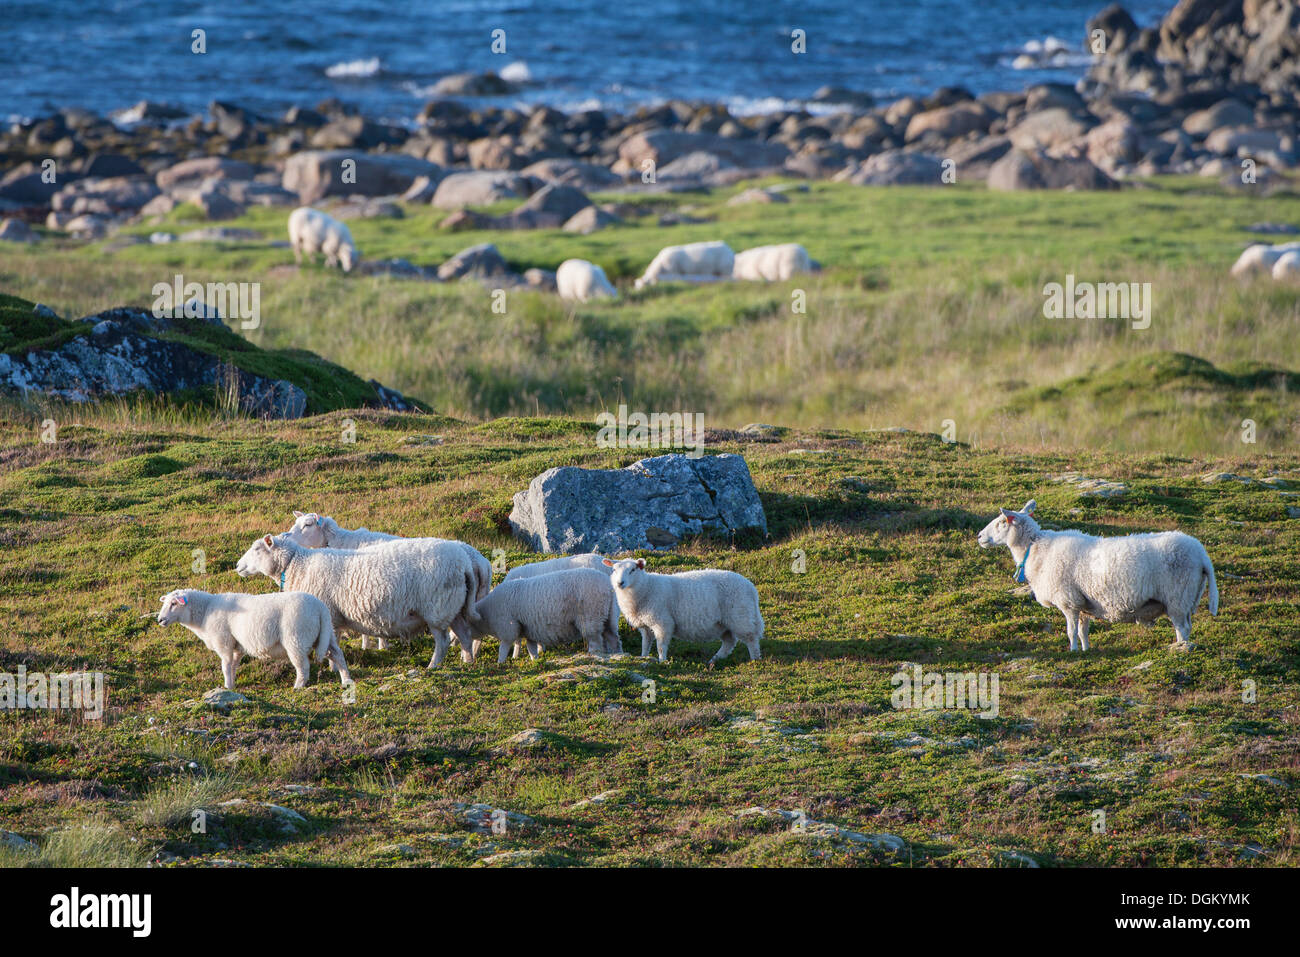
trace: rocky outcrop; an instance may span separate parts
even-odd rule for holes
[[[685,537],[704,535],[733,537],[745,533],[767,535],[766,515],[743,457],[732,454],[691,458],[684,454],[671,454],[643,459],[621,470],[591,470],[570,466],[550,469],[533,478],[527,489],[515,495],[509,520],[515,535],[538,551],[572,554],[594,551],[610,554],[633,550],[671,547]]]

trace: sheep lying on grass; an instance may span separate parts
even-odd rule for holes
[[[304,513],[294,510],[295,521],[287,533],[293,541],[307,548],[329,548],[351,550],[367,548],[380,543],[395,541],[420,542],[438,542],[455,541],[431,537],[411,539],[361,528],[353,530],[342,528],[333,518],[312,513]],[[467,543],[456,541],[464,550],[473,567],[476,581],[475,600],[485,597],[491,588],[493,572],[491,564],[483,554]],[[362,650],[369,648],[369,636],[361,635]],[[456,634],[463,646],[467,640],[468,632]],[[387,639],[378,638],[380,650],[387,650]],[[462,652],[463,660],[471,660]]]
[[[515,567],[508,571],[503,582],[517,581],[554,573],[560,571],[583,568],[599,571],[609,581],[610,568],[606,564],[603,556],[596,553],[558,557]],[[619,636],[619,610],[616,602],[611,609],[611,627],[615,636],[613,651],[608,653],[621,654],[623,650]],[[519,657],[521,645],[516,645],[514,656]],[[613,593],[611,585],[611,597]]]
[[[642,277],[636,279],[635,288],[639,289],[657,282],[674,281],[688,281],[705,282],[731,278],[735,261],[735,254],[724,241],[708,241],[663,248],[650,263]]]
[[[793,243],[753,247],[735,255],[732,278],[739,280],[758,281],[785,281],[797,274],[813,272],[814,268],[808,253],[802,245]]]
[[[721,640],[721,647],[709,662],[710,667],[729,655],[738,641],[747,647],[751,660],[759,659],[764,627],[755,586],[743,576],[731,571],[710,569],[674,574],[658,574],[646,570],[644,559],[612,561],[606,559],[605,564],[612,569],[612,581],[619,608],[632,627],[640,630],[642,637],[642,656],[650,655],[651,638],[657,643],[659,661],[667,661],[669,642],[674,638],[689,641]]]
[[[586,302],[594,298],[602,297],[617,298],[618,294],[600,266],[582,259],[569,259],[560,264],[556,272],[556,280],[557,292],[561,299],[568,301]]]
[[[1240,278],[1256,274],[1269,275],[1279,278],[1274,272],[1275,266],[1279,259],[1289,252],[1300,250],[1300,242],[1290,242],[1273,245],[1265,243],[1255,243],[1244,250],[1229,271],[1233,277]]]
[[[351,680],[343,654],[335,635],[329,610],[320,599],[301,591],[259,595],[231,593],[212,594],[196,589],[181,589],[163,596],[157,620],[163,627],[177,622],[190,630],[220,657],[226,689],[233,690],[237,665],[242,655],[265,659],[287,657],[296,672],[295,688],[305,687],[309,679],[310,657],[313,651],[319,660],[328,660],[338,670],[343,684],[349,684]]]
[[[1039,604],[1057,608],[1065,615],[1070,649],[1088,651],[1090,619],[1149,624],[1164,614],[1170,618],[1176,634],[1174,649],[1190,650],[1191,617],[1207,587],[1209,613],[1217,615],[1219,598],[1214,570],[1205,548],[1194,538],[1178,531],[1102,538],[1077,531],[1044,531],[1031,516],[1037,504],[1032,499],[1019,513],[1006,508],[979,533],[979,543],[984,548],[1007,545],[1017,563],[1017,581],[1029,584]]]
[[[530,656],[536,658],[541,648],[567,641],[582,640],[590,653],[601,655],[614,653],[618,644],[617,611],[607,575],[592,569],[578,568],[504,582],[474,606],[469,619],[476,635],[494,635],[500,642],[498,663],[504,663],[511,648],[521,641],[526,642]]]
[[[304,253],[311,261],[317,252],[323,253],[326,267],[340,266],[344,272],[351,272],[361,259],[348,227],[343,223],[320,211],[305,206],[295,209],[290,215],[288,221],[288,231],[296,262],[301,265]]]
[[[285,534],[273,538],[269,534],[255,541],[240,559],[235,570],[244,577],[261,573],[278,582],[282,590],[306,591],[321,599],[329,609],[336,627],[385,638],[410,638],[426,629],[434,637],[435,649],[429,668],[440,666],[449,644],[448,630],[455,628],[465,653],[473,652],[465,637],[470,634],[468,620],[476,592],[476,581],[470,561],[459,542],[422,543],[403,540],[381,543],[360,550],[306,549]]]

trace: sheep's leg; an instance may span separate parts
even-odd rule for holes
[[[476,659],[481,650],[482,643],[480,639],[475,638],[472,643],[472,648],[471,653],[475,659]]]
[[[234,655],[222,656],[222,668],[225,690],[233,690],[235,686],[235,675],[237,660]]]
[[[326,655],[332,669],[336,667],[340,675],[341,681],[344,686],[353,683],[341,647],[336,641],[328,649]]]
[[[527,643],[522,641],[514,643],[511,657],[517,659],[521,657]]]
[[[758,660],[761,656],[759,635],[753,634],[742,638],[741,641],[748,650],[751,661]]]
[[[498,664],[504,664],[513,650],[516,650],[519,642],[517,634],[503,634],[498,635],[499,644],[498,657]]]
[[[470,663],[475,660],[476,652],[476,646],[469,623],[463,616],[458,616],[451,624],[452,632],[456,637],[461,649],[461,658],[463,663]]]
[[[310,674],[310,665],[307,653],[298,647],[286,647],[286,653],[295,672],[296,676],[294,688],[298,689],[306,687]]]
[[[446,631],[438,629],[430,629],[435,641],[435,651],[427,668],[433,669],[440,666],[450,645],[450,640]]]
[[[604,657],[605,652],[604,645],[603,630],[601,631],[593,631],[583,635],[583,638],[588,654],[599,657]]]
[[[526,645],[528,653],[531,659],[535,660],[540,656],[542,648],[541,644],[531,641],[527,641]],[[516,645],[516,652],[518,649],[518,645]]]
[[[384,637],[377,637],[378,650],[383,651],[389,650],[389,640]]]
[[[1176,650],[1185,651],[1189,650],[1193,647],[1190,641],[1191,623],[1190,615],[1180,615],[1176,617],[1171,615],[1170,618],[1176,634],[1176,639],[1173,646]]]
[[[666,662],[668,658],[668,650],[670,642],[670,635],[666,629],[657,633],[655,637],[658,650],[658,658],[660,662]]]
[[[729,630],[722,636],[722,644],[718,651],[709,661],[709,668],[712,669],[717,661],[724,659],[730,655],[734,649],[737,640],[734,634]]]
[[[1080,614],[1078,620],[1077,631],[1082,651],[1086,652],[1090,650],[1089,634],[1090,623],[1091,619],[1084,615]]]
[[[1078,650],[1077,629],[1077,622],[1076,613],[1071,610],[1063,610],[1066,620],[1069,643],[1069,651],[1073,652]]]
[[[296,265],[301,266],[303,258],[302,245],[300,241],[295,238],[292,243],[293,251]]]
[[[641,657],[649,657],[651,653],[652,633],[650,627],[643,627],[639,629],[642,637]]]
[[[361,637],[361,650],[369,650],[371,646],[371,640],[370,636],[362,634]]]

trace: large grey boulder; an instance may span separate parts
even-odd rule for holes
[[[1051,157],[1043,152],[1014,149],[992,165],[988,175],[987,186],[994,190],[1009,191],[1029,189],[1065,189],[1078,190],[1117,189],[1118,184],[1086,158]]]
[[[537,181],[515,172],[490,170],[476,170],[452,173],[441,180],[433,196],[432,205],[441,209],[458,209],[470,206],[490,205],[505,199],[527,197],[537,188]]]
[[[856,185],[942,185],[943,164],[940,158],[931,154],[898,150],[890,150],[872,156],[859,164],[853,164],[836,176],[836,180],[845,180]]]
[[[623,469],[591,470],[572,466],[553,468],[536,476],[525,490],[516,494],[509,520],[515,535],[538,551],[571,554],[598,551],[607,554],[672,546],[686,536],[709,535],[731,536],[743,532],[767,533],[766,515],[743,457],[731,454],[693,458],[677,453],[643,459]]]
[[[641,170],[645,160],[652,160],[656,167],[661,167],[677,158],[693,152],[704,152],[713,154],[733,165],[741,167],[779,166],[790,156],[790,150],[783,143],[761,142],[750,139],[735,139],[715,134],[687,132],[658,128],[632,134],[618,146],[619,161],[613,170]]]
[[[400,153],[372,154],[350,150],[311,150],[292,155],[286,162],[282,180],[283,189],[297,194],[303,204],[312,204],[329,195],[358,194],[368,196],[401,195],[420,177],[440,180],[443,170],[434,163]],[[355,162],[355,183],[344,180],[345,161]]]

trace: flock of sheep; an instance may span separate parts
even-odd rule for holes
[[[799,243],[765,245],[736,253],[723,241],[707,241],[666,247],[658,253],[635,284],[637,289],[663,281],[707,282],[728,280],[767,281],[785,281],[798,274],[818,271],[820,267]],[[360,255],[347,226],[325,213],[309,207],[300,207],[291,213],[288,222],[290,241],[297,262],[301,264],[305,255],[311,261],[318,252],[324,255],[325,265],[349,272],[360,262]],[[600,297],[617,298],[617,291],[600,266],[583,259],[568,259],[558,267],[555,278],[558,295],[566,301],[585,302]]]
[[[427,631],[434,637],[435,649],[429,668],[441,665],[454,634],[465,662],[475,661],[484,635],[499,639],[499,663],[524,648],[535,658],[543,649],[568,642],[582,641],[590,653],[604,656],[623,653],[618,629],[620,612],[642,636],[642,656],[650,655],[653,641],[660,661],[666,661],[671,640],[722,641],[709,666],[729,655],[739,641],[757,660],[764,628],[755,586],[736,572],[710,569],[667,575],[648,571],[644,559],[614,561],[594,554],[555,558],[514,568],[496,588],[491,588],[492,568],[486,557],[465,542],[433,538],[404,538],[362,529],[344,530],[332,518],[295,512],[295,523],[286,533],[260,537],[237,562],[239,576],[265,575],[278,583],[281,593],[255,595],[182,589],[163,595],[158,623],[184,625],[221,658],[226,689],[232,689],[240,657],[288,658],[296,673],[295,688],[306,686],[311,656],[328,663],[345,684],[351,681],[335,629],[346,628],[361,635],[363,649],[374,636],[384,650],[390,638],[408,639]]]
[[[220,657],[226,689],[232,689],[240,657],[288,658],[296,673],[295,688],[305,687],[313,655],[351,682],[336,630],[345,628],[360,635],[364,650],[373,636],[384,650],[392,638],[408,639],[428,631],[436,642],[429,668],[439,667],[455,635],[466,663],[476,660],[484,635],[499,640],[498,664],[524,649],[535,659],[544,648],[580,641],[595,656],[621,655],[620,614],[642,637],[641,655],[667,660],[671,640],[722,642],[708,667],[729,656],[738,642],[757,660],[765,629],[755,585],[736,572],[708,569],[668,575],[648,571],[644,559],[613,560],[597,554],[565,556],[517,566],[493,589],[491,564],[477,549],[459,540],[407,538],[362,529],[346,530],[330,517],[298,512],[288,532],[258,538],[237,562],[239,576],[266,575],[279,585],[280,593],[257,595],[181,589],[162,596],[158,623],[184,625]],[[1189,650],[1193,612],[1207,591],[1210,614],[1217,615],[1219,598],[1213,565],[1202,543],[1179,531],[1102,538],[1077,531],[1045,531],[1032,517],[1037,505],[1031,500],[1019,511],[1004,509],[977,536],[982,548],[1006,545],[1017,563],[1015,581],[1029,585],[1037,602],[1065,614],[1070,650],[1088,651],[1091,620],[1149,624],[1166,615],[1174,625],[1176,650]]]

